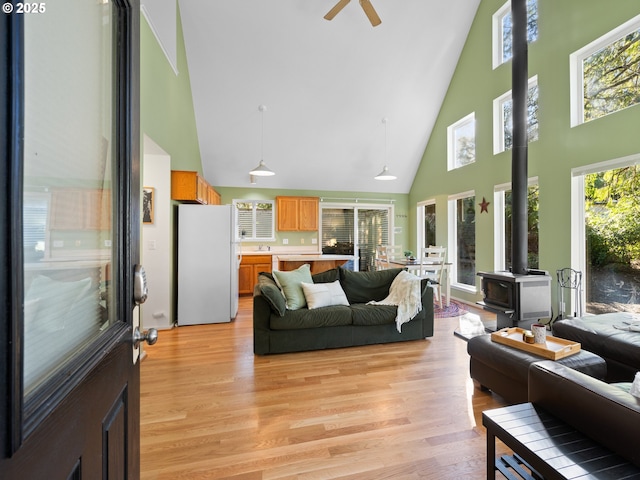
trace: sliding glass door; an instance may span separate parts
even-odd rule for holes
[[[391,222],[393,207],[389,206],[341,204],[322,204],[321,209],[321,230],[322,252],[326,254],[352,254],[356,256],[356,261],[353,266],[354,270],[364,271],[375,270],[375,246],[390,243]]]

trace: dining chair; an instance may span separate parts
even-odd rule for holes
[[[379,270],[392,268],[391,267],[390,263],[397,259],[402,259],[404,256],[403,250],[401,245],[378,245],[376,248],[376,269]]]
[[[442,294],[443,276],[445,267],[446,253],[446,247],[437,247],[432,246],[420,249],[420,259],[419,257],[420,267],[417,275],[422,278],[426,278],[434,290],[434,295],[440,308],[442,308]]]

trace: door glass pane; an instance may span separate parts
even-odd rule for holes
[[[376,245],[386,245],[390,243],[389,238],[389,209],[357,209],[359,239],[358,243],[359,261],[359,271],[372,271],[376,270],[375,259]]]
[[[40,385],[54,374],[64,370],[66,364],[114,320],[114,304],[111,296],[112,230],[113,117],[112,92],[112,5],[106,1],[58,0],[45,4],[46,11],[37,15],[24,15],[25,68],[24,176],[23,213],[24,233],[24,394],[27,398]]]

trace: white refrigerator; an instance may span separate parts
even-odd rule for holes
[[[182,204],[178,206],[178,278],[177,315],[178,325],[187,325],[229,322],[236,317],[238,309],[238,272],[240,260],[240,246],[235,240],[235,217],[232,205],[204,205]]]

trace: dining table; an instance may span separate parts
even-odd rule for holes
[[[401,258],[389,259],[388,264],[389,268],[396,268],[400,267],[405,268],[409,271],[414,270],[420,270],[422,264],[417,260],[411,260],[406,258]],[[444,293],[446,307],[450,306],[450,293],[451,289],[450,272],[451,263],[446,261],[443,265],[444,274],[443,279],[444,286],[442,285]],[[430,264],[428,262],[423,262],[422,266]]]

